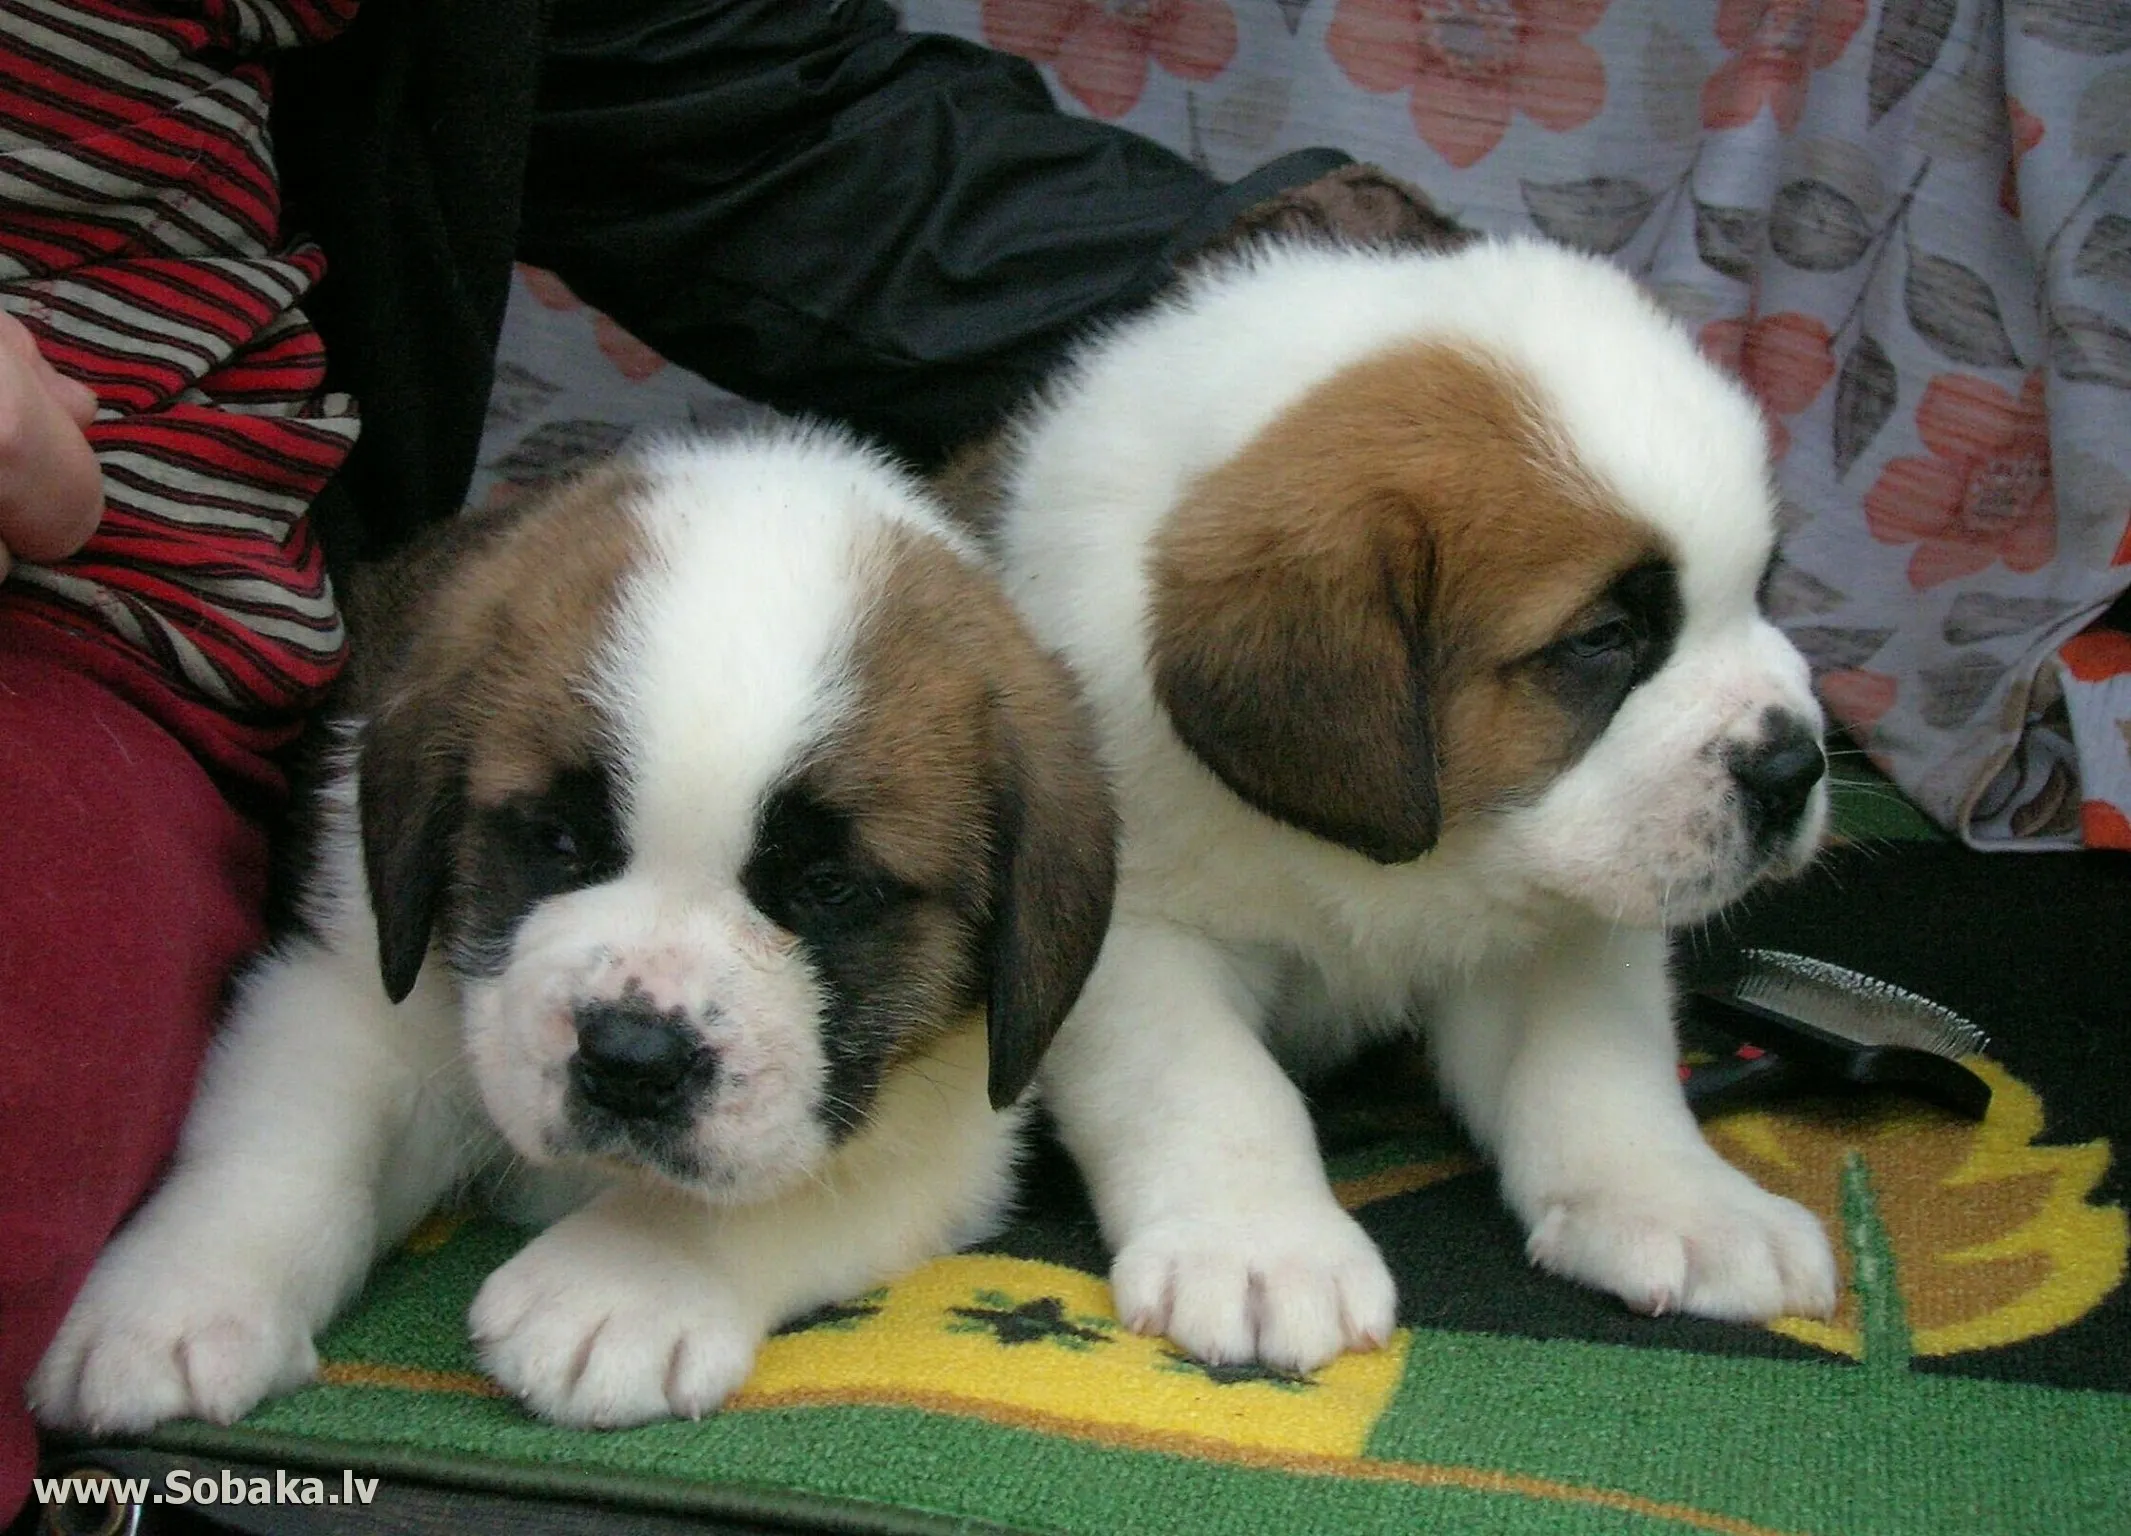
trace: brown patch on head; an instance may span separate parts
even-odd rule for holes
[[[609,463],[529,503],[458,519],[359,583],[353,641],[361,658],[348,703],[368,719],[362,742],[361,803],[364,847],[387,990],[396,999],[413,987],[449,876],[453,834],[469,808],[539,793],[564,771],[596,765],[603,728],[585,691],[614,610],[617,589],[640,551],[640,533],[627,508],[643,484],[633,467]]]
[[[1540,406],[1505,365],[1441,344],[1412,344],[1352,366],[1305,395],[1232,459],[1196,483],[1153,547],[1153,659],[1157,690],[1184,742],[1241,796],[1269,814],[1389,863],[1414,858],[1433,846],[1443,827],[1538,791],[1589,741],[1592,723],[1549,648],[1601,612],[1609,587],[1629,571],[1663,564],[1654,532],[1610,503],[1548,431]]]
[[[1437,252],[1458,250],[1480,237],[1441,212],[1418,188],[1368,163],[1351,163],[1299,186],[1288,188],[1247,208],[1230,224],[1176,263],[1185,272],[1229,257],[1255,243],[1270,240]]]
[[[1017,661],[1016,649],[1029,649],[991,585],[938,541],[909,531],[892,530],[874,555],[876,592],[851,650],[854,709],[811,774],[826,799],[856,815],[866,851],[902,879],[927,889],[989,884],[985,861],[996,771],[993,754],[993,670]]]
[[[1114,881],[1115,825],[1111,801],[1077,689],[1061,664],[1039,650],[992,580],[929,536],[898,529],[883,535],[876,597],[853,647],[856,707],[807,776],[811,791],[852,817],[857,842],[869,858],[906,886],[943,895],[924,929],[909,940],[929,953],[933,1004],[912,1013],[947,1020],[950,994],[980,981],[990,1005],[991,1090],[995,1104],[1010,1102],[1028,1085],[1038,1058],[1091,970],[1107,922]]]

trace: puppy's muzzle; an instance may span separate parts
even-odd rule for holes
[[[618,999],[583,1002],[573,1010],[578,1046],[567,1068],[571,1090],[580,1101],[625,1121],[672,1121],[682,1118],[715,1077],[715,1061],[681,1008],[660,1009],[640,989],[631,989]]]
[[[1766,849],[1791,836],[1806,813],[1813,793],[1826,774],[1826,758],[1817,735],[1805,720],[1792,713],[1770,710],[1764,718],[1764,739],[1756,745],[1736,747],[1725,761],[1740,793],[1747,831],[1756,849]]]

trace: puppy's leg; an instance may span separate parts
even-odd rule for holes
[[[1795,1203],[1764,1191],[1721,1159],[1702,1137],[1681,1092],[1663,941],[1657,933],[1593,926],[1548,947],[1512,980],[1473,987],[1447,1001],[1434,1027],[1438,1065],[1471,1130],[1499,1161],[1504,1198],[1529,1231],[1528,1254],[1540,1267],[1616,1293],[1637,1310],[1653,1314],[1677,1311],[1730,1320],[1829,1314],[1836,1302],[1836,1269],[1818,1218]]]
[[[617,1427],[669,1416],[695,1418],[716,1409],[743,1383],[768,1330],[821,1304],[847,1299],[990,1231],[1007,1207],[1023,1109],[990,1111],[983,1031],[961,1029],[889,1075],[867,1124],[812,1181],[775,1201],[720,1208],[679,1190],[642,1183],[616,1185],[539,1237],[487,1280],[472,1306],[471,1327],[489,1372],[540,1414],[574,1426]]]
[[[1375,1246],[1333,1198],[1303,1099],[1252,1027],[1258,1006],[1220,952],[1193,935],[1125,920],[1113,927],[1092,980],[1051,1048],[1043,1073],[1044,1095],[1087,1182],[1115,1257],[1111,1279],[1118,1315],[1136,1331],[1164,1333],[1193,1355],[1213,1363],[1260,1359],[1285,1370],[1310,1371],[1345,1349],[1371,1349],[1387,1339],[1395,1322],[1394,1284]]]
[[[316,1372],[313,1338],[362,1278],[380,1245],[397,1240],[454,1178],[470,1135],[449,1082],[456,1059],[455,1011],[448,984],[430,971],[402,1007],[389,1005],[368,955],[359,960],[304,942],[265,959],[246,981],[205,1069],[171,1173],[103,1252],[29,1385],[31,1407],[46,1424],[101,1433],[138,1431],[175,1416],[233,1422],[266,1395],[296,1387]]]

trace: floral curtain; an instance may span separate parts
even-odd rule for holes
[[[1533,230],[1603,253],[1643,277],[1757,393],[1767,413],[1789,519],[1771,606],[1813,663],[1830,710],[1909,796],[1978,847],[2131,846],[2131,638],[2098,621],[2131,584],[2131,50],[2131,0],[1109,0],[903,0],[906,25],[978,39],[1037,61],[1067,107],[1134,127],[1231,177],[1293,147],[1330,144],[1403,175],[1476,227]]]

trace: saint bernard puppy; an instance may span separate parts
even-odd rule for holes
[[[178,1415],[229,1421],[315,1372],[313,1339],[387,1249],[456,1184],[498,1164],[563,1168],[591,1196],[489,1277],[473,1303],[471,1327],[488,1371],[535,1410],[570,1425],[607,1426],[714,1411],[741,1383],[769,1329],[983,1235],[1008,1200],[1024,1088],[1096,958],[1114,884],[1114,818],[1084,712],[1066,671],[1034,645],[971,545],[899,471],[834,435],[796,430],[723,442],[676,442],[604,467],[527,508],[461,518],[350,598],[357,659],[339,704],[344,741],[312,802],[322,824],[302,902],[309,932],[274,949],[243,982],[166,1182],[103,1254],[32,1382],[33,1406],[48,1425],[129,1432]]]
[[[1831,1311],[1836,1268],[1817,1220],[1723,1163],[1701,1137],[1678,1086],[1665,932],[1809,861],[1827,817],[1820,716],[1802,658],[1756,607],[1776,531],[1764,431],[1754,403],[1624,276],[1591,258],[1530,242],[1500,241],[1429,253],[1275,246],[1193,276],[1166,305],[1092,343],[1012,435],[987,475],[999,498],[991,527],[1010,597],[1086,688],[1123,818],[1117,912],[1095,973],[1043,1064],[1042,1091],[1088,1184],[1113,1254],[1119,1316],[1212,1362],[1258,1359],[1297,1372],[1384,1340],[1394,1324],[1394,1285],[1373,1245],[1332,1198],[1294,1072],[1332,1067],[1369,1042],[1419,1027],[1447,1096],[1492,1159],[1538,1266],[1616,1293],[1635,1309],[1743,1320]]]

